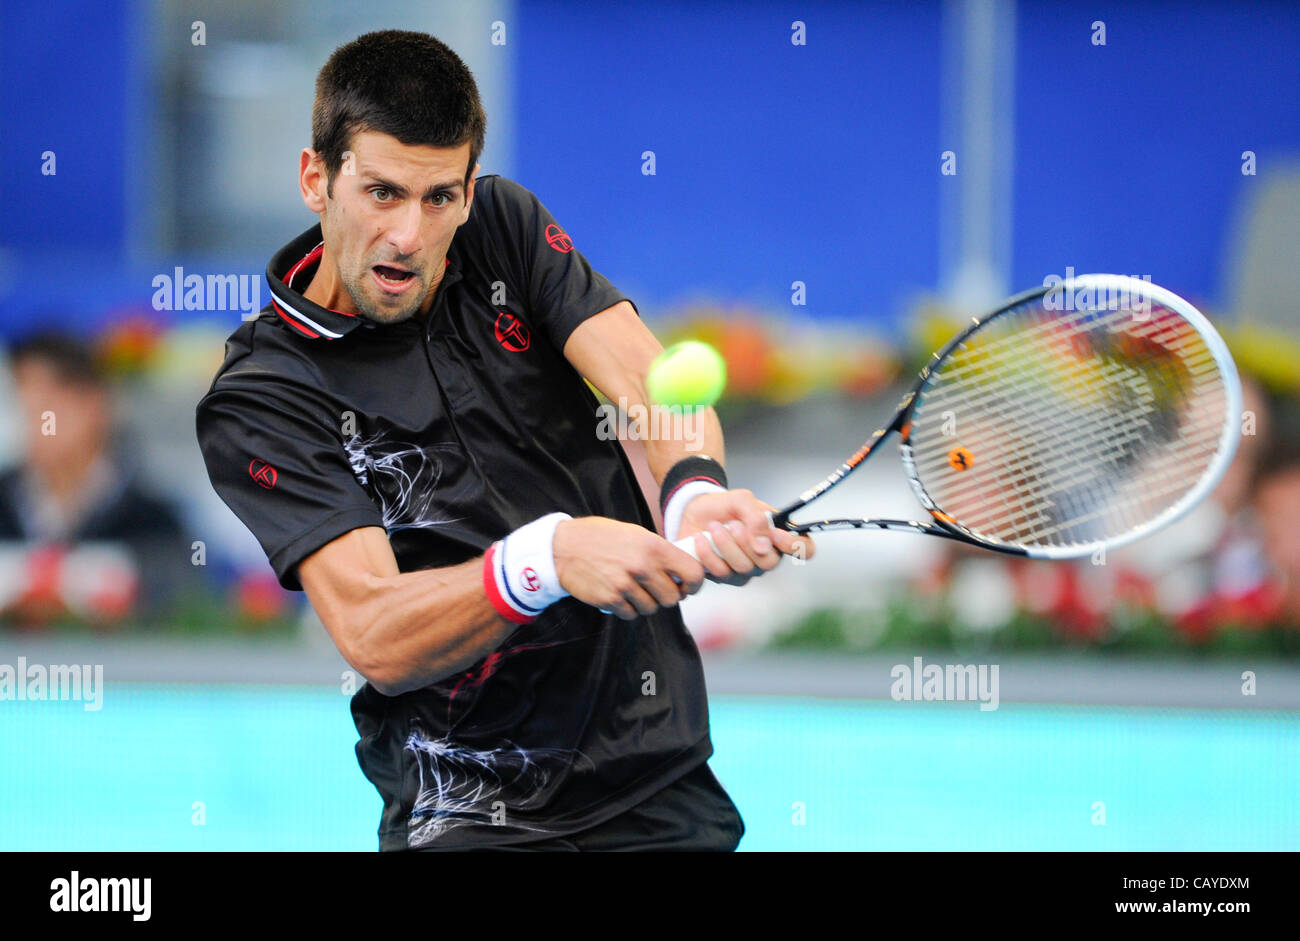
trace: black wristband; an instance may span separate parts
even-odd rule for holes
[[[696,480],[705,480],[713,482],[726,489],[727,479],[725,470],[720,463],[706,456],[690,456],[679,461],[670,468],[661,485],[660,500],[661,514],[665,509],[668,502],[675,491],[688,482]]]

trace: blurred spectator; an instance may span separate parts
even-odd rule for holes
[[[1269,449],[1268,460],[1261,463],[1255,478],[1253,497],[1261,542],[1270,571],[1274,602],[1273,609],[1268,612],[1270,619],[1291,626],[1300,625],[1300,417],[1291,411],[1278,425],[1279,434]]]
[[[124,455],[114,451],[113,395],[94,355],[81,341],[63,334],[43,331],[13,345],[9,356],[25,428],[23,461],[0,472],[0,609],[8,619],[28,626],[65,618],[109,625],[131,617],[150,621],[165,616],[181,591],[198,583],[178,514],[137,479]]]
[[[1251,627],[1300,627],[1300,412],[1292,401],[1270,401],[1248,386],[1247,410],[1253,406],[1259,418],[1258,434],[1242,438],[1247,464],[1239,497],[1240,510],[1218,548],[1212,591],[1182,619],[1193,630],[1207,631],[1224,624]]]
[[[1294,543],[1295,535],[1287,532],[1287,526],[1300,525],[1300,461],[1300,428],[1294,404],[1269,399],[1252,380],[1244,383],[1244,405],[1249,421],[1236,458],[1213,496],[1229,515],[1206,566],[1206,583],[1195,603],[1178,612],[1177,624],[1194,637],[1206,638],[1225,626],[1253,629],[1300,624],[1300,611],[1296,587],[1300,582],[1300,564]]]

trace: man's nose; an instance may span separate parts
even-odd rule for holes
[[[407,205],[403,206],[397,215],[387,233],[388,241],[399,255],[406,256],[417,254],[420,248],[422,217],[422,207],[418,201],[408,201]]]

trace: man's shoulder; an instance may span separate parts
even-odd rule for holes
[[[474,181],[474,191],[476,203],[481,196],[488,201],[517,199],[521,197],[531,197],[531,193],[519,183],[507,177],[495,173],[479,175]]]
[[[246,387],[251,383],[274,383],[278,385],[303,385],[308,388],[319,386],[322,378],[320,367],[313,358],[311,345],[301,342],[277,321],[278,315],[269,304],[257,316],[242,323],[227,337],[223,361],[215,374],[208,395],[225,388]]]
[[[512,179],[496,174],[476,177],[473,204],[467,221],[458,231],[451,247],[457,261],[468,266],[483,264],[496,268],[504,262],[517,264],[525,245],[541,237],[541,221],[540,202],[532,192]]]
[[[475,178],[474,200],[469,221],[493,227],[509,226],[530,215],[538,202],[536,195],[518,182],[498,174],[487,174]]]

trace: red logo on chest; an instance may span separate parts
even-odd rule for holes
[[[553,223],[547,226],[545,233],[546,239],[550,247],[561,253],[569,253],[573,248],[573,244],[570,238],[564,230],[557,224]]]
[[[515,316],[507,312],[500,312],[496,318],[494,331],[496,338],[504,348],[512,352],[523,352],[529,348],[531,341],[530,332],[525,324]]]
[[[248,471],[253,480],[266,489],[271,489],[275,486],[278,476],[276,469],[265,461],[254,459],[250,463]]]

